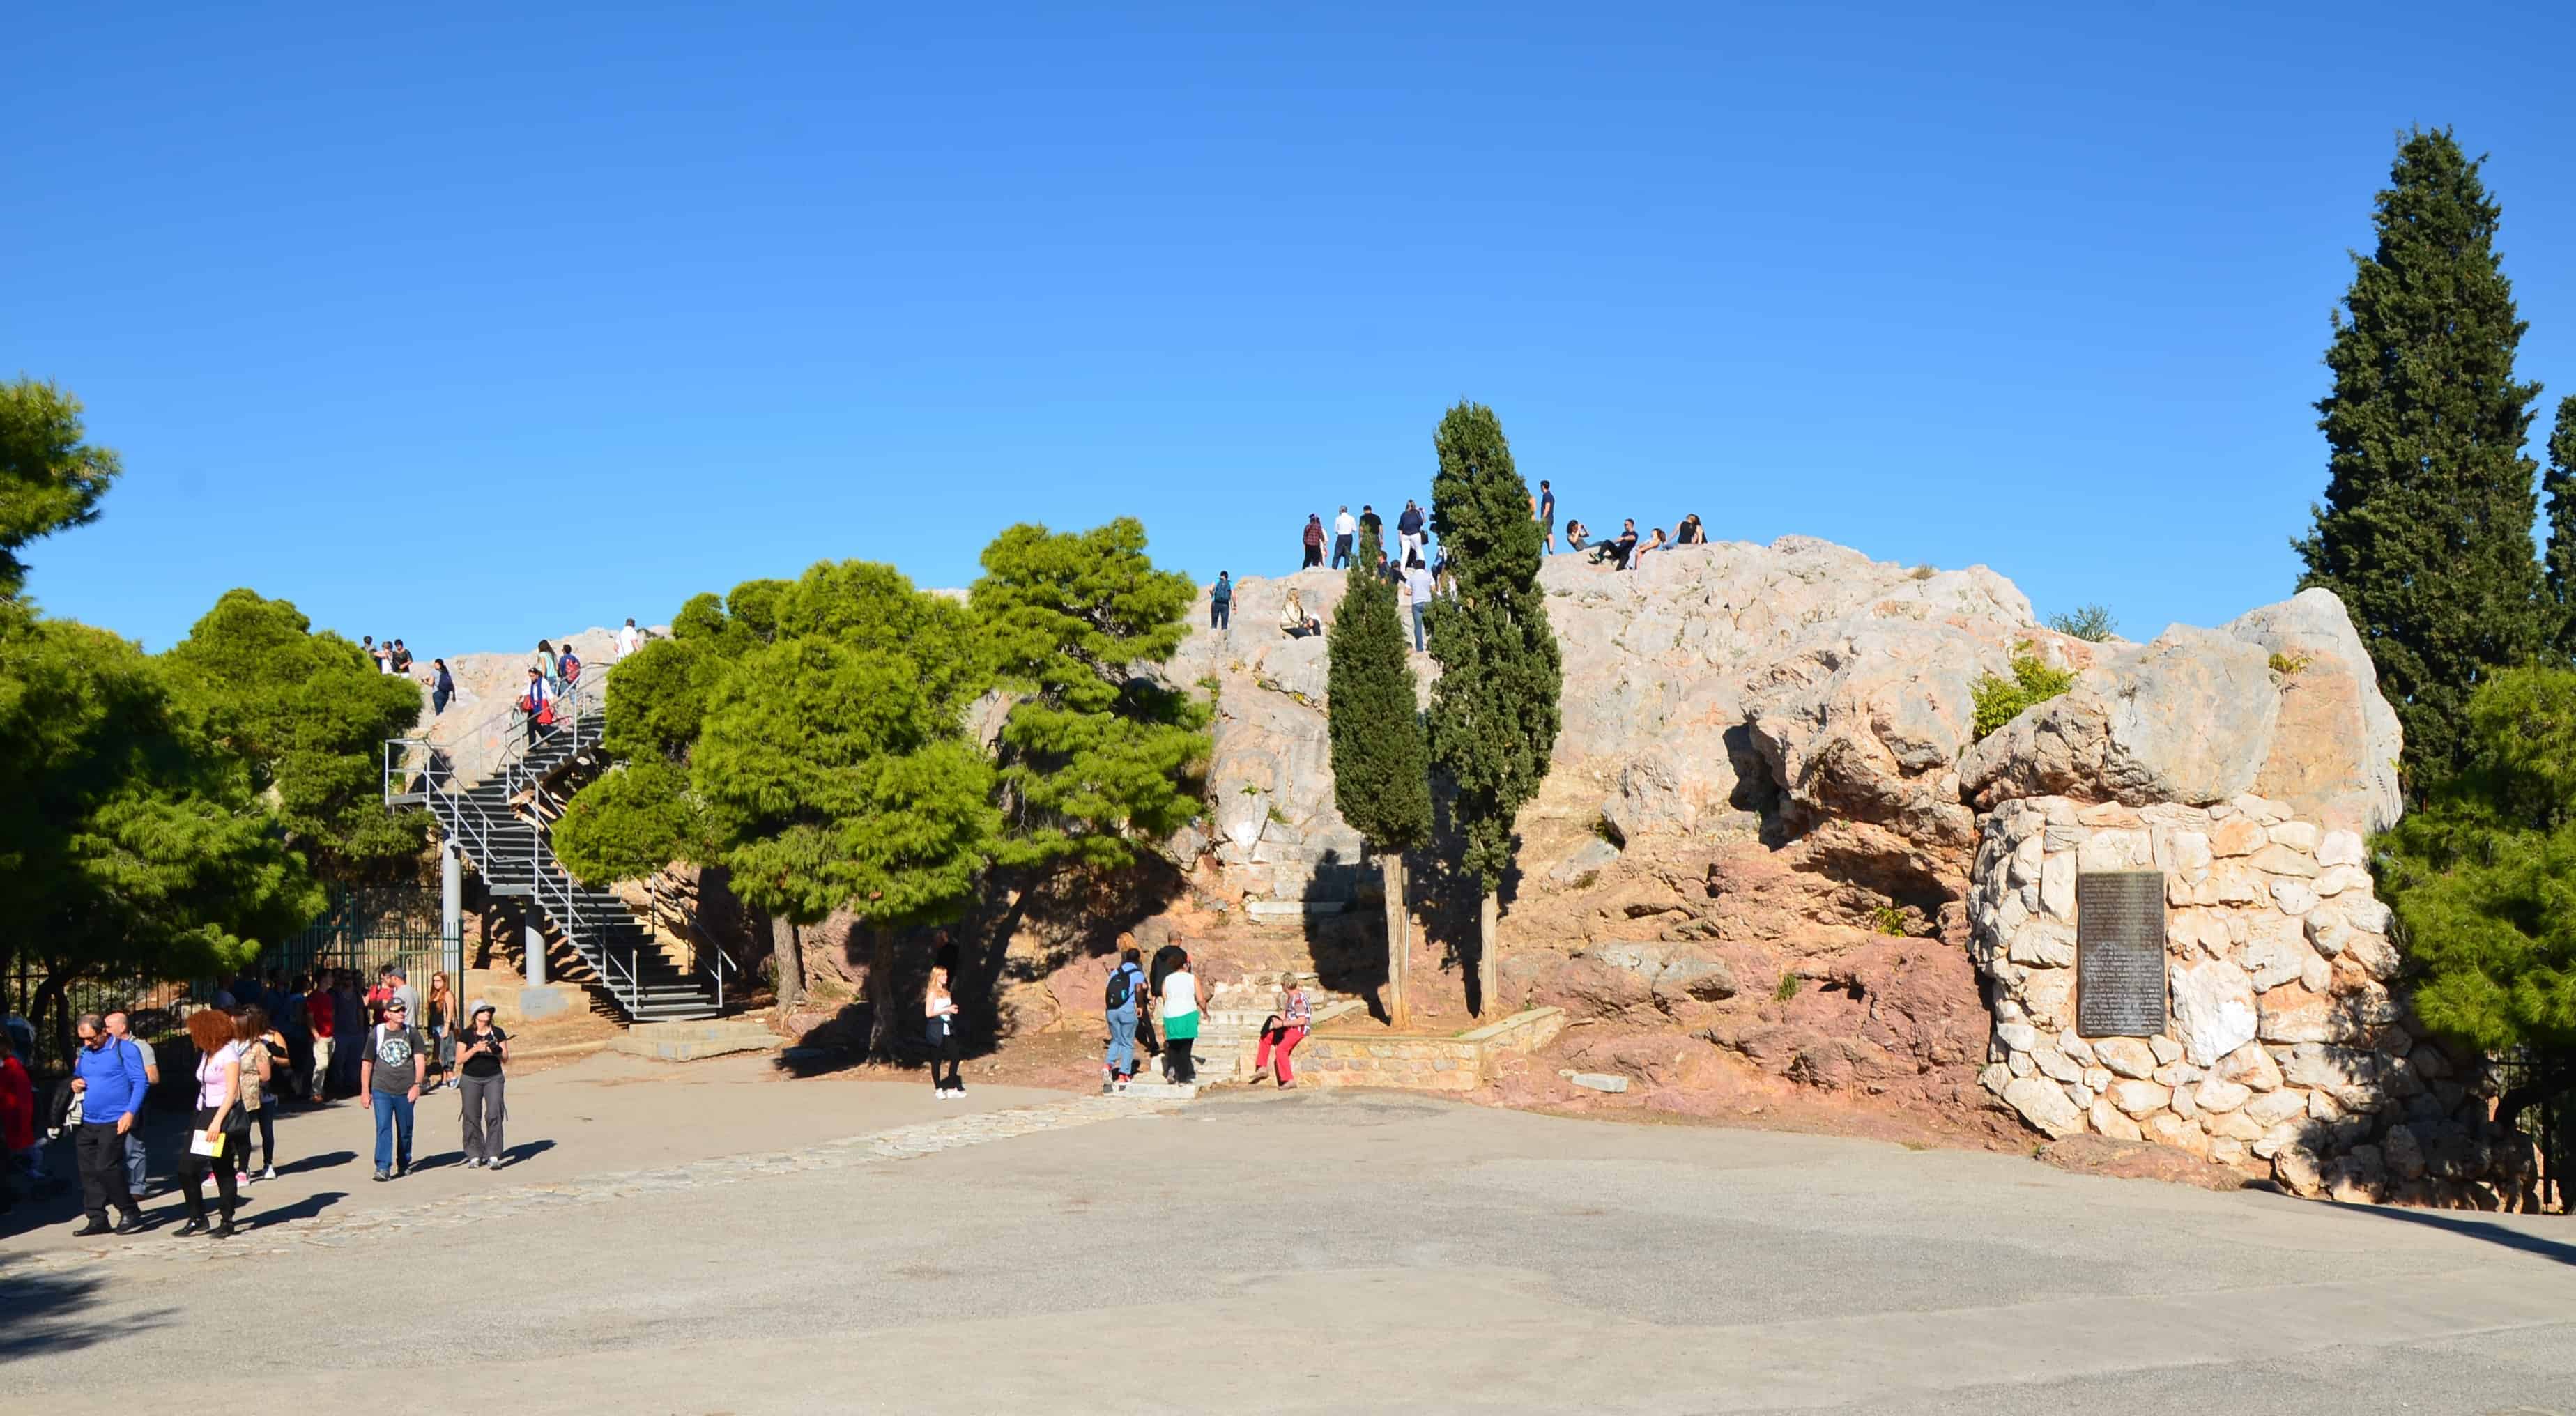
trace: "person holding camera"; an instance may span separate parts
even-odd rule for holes
[[[494,1024],[495,1008],[490,1002],[478,1001],[473,1005],[468,1025],[454,1040],[461,1091],[462,1143],[468,1168],[497,1168],[502,1164],[503,1142],[505,1065],[508,1059],[508,1035]]]

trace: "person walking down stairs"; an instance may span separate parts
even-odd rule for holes
[[[1178,967],[1164,977],[1160,993],[1160,1007],[1166,1055],[1166,1074],[1173,1083],[1187,1085],[1196,1081],[1192,1050],[1199,1033],[1201,1017],[1198,982],[1185,955]]]
[[[535,746],[543,732],[551,728],[554,714],[554,691],[543,671],[532,665],[528,670],[527,685],[518,705],[525,717],[528,746]]]
[[[956,1031],[956,1020],[959,1010],[951,994],[950,971],[946,966],[934,966],[924,997],[925,1038],[930,1050],[930,1070],[936,1098],[962,1098],[966,1093],[959,1078],[960,1054]],[[942,1080],[941,1068],[944,1061],[947,1079]]]

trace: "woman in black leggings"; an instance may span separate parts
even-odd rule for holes
[[[943,1099],[966,1095],[959,1077],[960,1052],[956,1032],[956,1018],[959,1010],[951,994],[950,970],[944,966],[934,966],[925,995],[925,1038],[930,1050],[930,1071],[936,1097]],[[947,1076],[942,1081],[941,1068],[944,1061]]]
[[[264,1169],[251,1166],[247,1144],[238,1159],[242,1180],[275,1179],[275,1121],[278,1091],[273,1083],[286,1050],[282,1036],[273,1030],[266,1008],[254,1003],[242,1009],[235,1020],[236,1036],[239,1045],[241,1102],[256,1132]]]

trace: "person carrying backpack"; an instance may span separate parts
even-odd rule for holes
[[[558,671],[560,684],[565,687],[573,686],[578,680],[582,665],[576,654],[568,644],[558,658]]]
[[[1129,947],[1108,977],[1104,997],[1104,1011],[1110,1034],[1104,1058],[1102,1093],[1126,1092],[1135,1071],[1136,1032],[1145,980],[1140,949]]]

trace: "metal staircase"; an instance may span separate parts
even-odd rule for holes
[[[423,804],[484,880],[490,894],[525,898],[591,971],[599,988],[635,1023],[719,1017],[725,1012],[726,981],[736,968],[721,952],[690,939],[688,965],[674,962],[622,899],[570,877],[551,850],[546,824],[560,807],[556,789],[567,770],[583,760],[596,761],[602,737],[605,669],[565,688],[556,702],[554,723],[529,737],[526,715],[513,704],[507,711],[505,746],[495,767],[475,783],[463,782],[445,750],[426,739],[398,739],[388,742],[384,796],[388,806]]]

